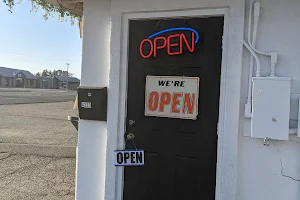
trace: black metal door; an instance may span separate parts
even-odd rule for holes
[[[224,17],[210,17],[208,18],[168,19],[144,20],[138,20],[130,21],[129,42],[128,83],[126,133],[133,133],[135,137],[135,143],[138,149],[145,149],[145,167],[125,167],[124,186],[124,200],[211,200],[215,199],[217,145],[217,124],[218,120],[221,66],[223,23]],[[176,119],[145,116],[145,83],[147,75],[162,76],[179,76],[200,77],[200,85],[198,115],[197,120]],[[156,32],[174,27],[189,27],[194,29],[198,32],[200,37],[193,53],[189,52],[188,49],[183,49],[181,55],[169,55],[164,48],[157,51],[156,57],[152,56],[146,59],[141,56],[139,50],[141,41]],[[133,143],[129,140],[126,145],[126,149],[135,149]],[[173,46],[171,51],[175,52],[178,46]],[[145,46],[145,52],[151,47]],[[166,36],[173,33],[164,33]]]

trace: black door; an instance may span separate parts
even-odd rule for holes
[[[145,149],[145,167],[125,167],[124,184],[124,200],[215,200],[217,146],[217,125],[218,121],[221,65],[223,27],[223,17],[210,17],[208,18],[168,19],[140,20],[130,21],[129,42],[128,85],[127,115],[126,134],[131,133],[135,135],[135,143],[138,149]],[[177,76],[200,77],[198,116],[196,120],[178,119],[165,118],[145,116],[145,83],[147,75],[162,76]],[[171,52],[181,52],[181,55],[169,55],[167,49],[160,49],[156,52],[156,56],[152,55],[147,58],[142,57],[139,50],[141,42],[150,35],[159,31],[178,27],[191,27],[199,33],[199,41],[195,46],[194,52],[190,52],[186,46],[182,51],[175,45],[171,47]],[[142,50],[146,56],[151,50],[150,45],[143,45]],[[135,149],[133,143],[129,140],[126,145],[126,149]],[[177,32],[162,32],[163,37]],[[188,40],[192,39],[191,35]]]

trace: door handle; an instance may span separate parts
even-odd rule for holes
[[[126,139],[129,140],[134,140],[135,139],[135,135],[132,133],[130,133],[126,135]]]

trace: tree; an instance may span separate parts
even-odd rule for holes
[[[61,76],[70,77],[74,77],[74,74],[66,71],[60,70],[56,70],[54,69],[53,71],[46,69],[41,72],[37,72],[36,75],[36,76],[47,77]]]
[[[77,21],[78,25],[81,17],[61,7],[55,6],[46,2],[45,0],[28,0],[31,2],[32,6],[32,7],[31,11],[35,11],[35,13],[38,9],[42,8],[45,12],[43,16],[46,21],[49,17],[49,16],[53,17],[54,15],[58,14],[59,20],[62,21],[66,20],[67,21],[69,19],[72,25]],[[8,7],[8,11],[12,13],[13,7],[22,0],[3,0],[3,1]]]
[[[39,72],[38,72],[34,75],[37,77],[41,77],[41,73]]]
[[[41,76],[44,77],[49,77],[51,75],[49,71],[46,69],[42,71]]]
[[[63,74],[62,70],[57,70],[57,74],[58,76],[62,76],[62,72]]]
[[[41,74],[42,77],[47,77],[48,75],[46,71],[47,70],[43,70]]]
[[[75,75],[67,71],[62,71],[62,76],[69,77],[73,77]]]

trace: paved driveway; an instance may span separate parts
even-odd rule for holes
[[[62,102],[71,101],[75,99],[77,93],[76,91],[56,90],[39,89],[15,88],[0,88],[0,105],[15,104],[26,104],[33,103],[58,102]]]
[[[55,90],[52,96],[49,90],[46,95],[42,92],[36,93],[31,91],[27,92],[22,91],[21,93],[15,91],[12,93],[8,91],[0,93],[1,103],[10,105],[0,105],[0,143],[15,144],[49,145],[70,146],[77,146],[77,131],[67,119],[67,115],[78,116],[77,111],[73,110],[74,101],[62,102],[56,102],[62,100],[54,98],[61,98]],[[0,200],[17,200],[21,199],[28,200],[75,200],[75,174],[76,162],[75,158],[44,157],[35,155],[27,155],[4,153],[0,153]],[[39,96],[51,96],[53,103],[35,103],[33,102],[49,101],[43,97],[33,98],[28,94],[42,94]],[[14,100],[15,103],[26,103],[30,102],[32,104],[14,104],[8,99],[11,94],[14,98],[21,94],[22,98]],[[66,95],[65,97],[74,100],[74,95]]]
[[[36,144],[56,145],[67,146],[77,146],[77,131],[67,118],[68,115],[77,116],[77,111],[73,110],[73,103],[71,100],[70,102],[52,103],[25,104],[9,105],[0,105],[0,143]]]

